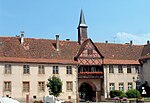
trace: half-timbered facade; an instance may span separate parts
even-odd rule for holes
[[[103,82],[104,77],[103,62],[103,57],[95,45],[90,38],[84,41],[84,42],[80,48],[78,53],[75,59],[81,65],[78,68],[78,75],[79,91],[79,95],[80,99],[83,99],[93,101],[100,101],[101,97],[100,98],[100,93],[104,92],[103,90],[104,86],[103,88],[104,85],[102,85],[104,81]],[[90,81],[92,81],[96,83],[92,85],[100,85],[96,88],[87,89],[90,87],[88,83]],[[85,90],[84,91],[81,89],[85,88]],[[90,90],[92,91],[89,91]]]
[[[78,101],[102,101],[109,97],[109,92],[112,90],[119,90],[126,91],[137,86],[136,85],[132,78],[134,77],[138,77],[142,78],[141,65],[139,61],[140,60],[144,45],[133,45],[132,42],[128,44],[116,44],[105,42],[107,43],[94,43],[88,36],[87,31],[88,27],[86,24],[84,16],[83,11],[81,11],[79,24],[78,27],[78,41],[63,40],[59,40],[59,35],[56,35],[56,40],[42,39],[28,38],[24,38],[24,34],[25,33],[21,32],[21,36],[13,37],[0,37],[0,86],[0,96],[6,96],[11,97],[17,99],[22,102],[26,100],[26,97],[30,97],[30,101],[38,100],[42,100],[44,95],[48,95],[48,91],[46,85],[48,78],[54,75],[60,77],[61,81],[62,79],[63,87],[62,92],[58,98],[67,101],[77,102]],[[143,63],[143,59],[141,59],[142,64]]]

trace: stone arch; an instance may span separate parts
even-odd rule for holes
[[[79,92],[79,96],[81,100],[87,101],[91,101],[95,102],[96,100],[96,91],[97,89],[94,83],[90,81],[82,81],[79,85],[79,90],[78,88]]]
[[[79,83],[78,89],[79,91],[79,89],[81,85],[81,84],[86,83],[90,85],[92,87],[93,91],[97,91],[96,85],[91,81],[83,81]]]

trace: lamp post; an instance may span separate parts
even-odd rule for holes
[[[136,90],[139,89],[137,87],[137,83],[140,83],[138,82],[140,81],[138,77],[137,78],[133,77],[133,82],[135,82],[136,84]],[[136,91],[136,95],[137,99],[136,97],[136,103],[138,103],[138,100],[137,91]]]

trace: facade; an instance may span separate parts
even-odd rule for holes
[[[63,88],[62,92],[58,98],[63,100],[68,101],[76,102],[80,100],[88,101],[102,101],[110,97],[108,93],[112,90],[119,90],[126,91],[132,88],[136,88],[136,82],[132,79],[135,78],[140,77],[141,82],[145,80],[149,81],[148,69],[149,65],[144,63],[145,59],[144,57],[146,53],[143,51],[150,49],[146,49],[144,45],[133,45],[131,41],[129,44],[116,44],[105,42],[107,43],[95,43],[88,37],[87,30],[88,26],[86,24],[84,16],[83,11],[81,11],[79,24],[78,27],[78,41],[63,40],[59,40],[59,35],[56,35],[56,40],[41,39],[29,38],[24,38],[24,34],[22,31],[20,36],[12,37],[0,37],[0,86],[0,96],[6,96],[17,99],[22,102],[28,98],[32,101],[37,100],[42,100],[44,96],[49,94],[46,86],[48,78],[52,77],[53,75],[57,76],[61,79],[63,84]],[[144,78],[142,73],[146,74]],[[147,63],[148,61],[146,57]]]
[[[149,56],[150,52],[150,46],[149,41],[147,41],[147,45],[144,45],[144,48],[143,48],[141,56],[139,60],[141,65],[142,71],[143,76],[142,74],[140,80],[141,78],[141,82],[142,80],[144,84],[145,81],[147,81],[149,86],[150,84],[150,76],[149,75],[150,71],[149,66],[150,68],[150,54]]]
[[[46,87],[47,81],[49,80],[46,80],[54,74],[60,78],[61,78],[63,84],[63,88],[62,92],[60,96],[60,99],[65,99],[62,97],[65,97],[72,96],[69,98],[74,99],[76,98],[76,70],[76,65],[67,64],[69,65],[59,64],[48,64],[40,63],[42,64],[28,63],[1,63],[0,71],[1,75],[0,77],[1,79],[1,86],[0,91],[1,91],[0,95],[2,96],[6,96],[17,99],[18,100],[22,102],[26,101],[26,96],[30,95],[30,100],[33,101],[38,99],[39,100],[43,100],[43,96],[48,95],[48,90]],[[68,84],[69,85],[73,85],[73,86],[69,88]]]

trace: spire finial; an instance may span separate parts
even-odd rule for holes
[[[83,26],[87,27],[84,16],[83,10],[81,9],[80,17],[79,26]]]

